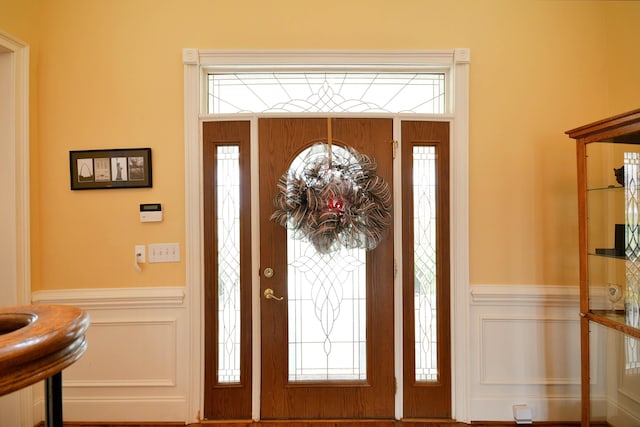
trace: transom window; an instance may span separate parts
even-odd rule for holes
[[[212,72],[207,75],[207,113],[212,114],[337,112],[443,114],[446,110],[446,75],[445,71],[433,72],[347,72],[256,72],[234,73]]]

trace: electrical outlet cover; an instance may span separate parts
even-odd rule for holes
[[[517,424],[532,424],[532,412],[528,405],[524,404],[518,405],[513,405],[513,412],[514,418]]]

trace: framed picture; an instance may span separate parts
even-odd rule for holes
[[[71,190],[127,188],[135,188],[152,187],[152,165],[150,148],[131,149],[89,150],[79,151],[70,151],[70,176]]]

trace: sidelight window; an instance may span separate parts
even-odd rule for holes
[[[218,357],[217,378],[219,383],[238,383],[240,379],[240,336],[241,332],[240,321],[240,190],[239,146],[217,146],[216,155],[216,196],[217,272],[218,308]]]
[[[413,196],[414,204],[413,209],[414,257],[413,261],[414,271],[415,381],[437,381],[438,377],[437,348],[437,313],[436,309],[437,287],[437,256],[436,235],[437,225],[436,150],[435,146],[414,146],[413,151]]]

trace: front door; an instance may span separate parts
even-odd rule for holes
[[[344,155],[347,145],[377,161],[377,174],[392,186],[392,156],[402,156],[402,222],[403,248],[403,412],[405,419],[446,418],[451,416],[448,267],[448,122],[402,122],[402,150],[394,150],[391,119],[319,118],[262,118],[257,120],[259,181],[259,206],[251,206],[250,141],[251,121],[220,121],[203,123],[205,274],[205,420],[249,419],[256,413],[252,403],[259,401],[260,419],[393,419],[397,389],[394,377],[394,230],[390,227],[377,247],[369,251],[354,249],[320,254],[297,233],[271,221],[279,178],[287,171],[304,165],[310,148],[321,142],[326,149],[331,134],[332,152]],[[259,211],[259,264],[252,272],[252,214]],[[252,386],[256,355],[261,361],[260,395],[257,399]],[[260,314],[260,343],[253,342],[252,314]],[[255,274],[259,272],[259,291],[252,295]]]
[[[392,186],[392,119],[332,119],[329,126],[327,119],[313,118],[264,118],[259,121],[260,179],[260,228],[262,356],[261,419],[280,419],[392,418],[394,414],[393,319],[393,231],[389,229],[380,244],[371,251],[360,249],[334,251],[323,255],[293,232],[269,219],[274,210],[273,199],[277,192],[276,184],[283,173],[303,160],[307,149],[319,142],[327,143],[329,135],[333,141],[333,149],[347,145],[377,160],[377,174]],[[264,292],[272,292],[276,298],[264,298]]]

